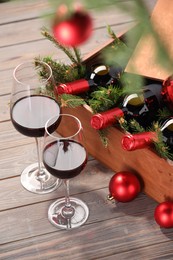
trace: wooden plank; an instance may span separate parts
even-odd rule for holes
[[[57,198],[57,196],[60,196],[60,191],[62,197],[62,192],[59,190],[47,195],[40,195],[29,192],[23,188],[20,182],[20,173],[30,162],[35,163],[34,159],[31,162],[31,157],[34,158],[33,145],[31,145],[32,150],[29,150],[29,146],[24,146],[24,151],[20,146],[19,148],[21,151],[21,160],[16,154],[16,161],[15,158],[15,152],[13,159],[10,160],[10,155],[6,158],[6,163],[4,163],[3,171],[7,174],[6,179],[1,180],[0,183],[1,198],[0,205],[0,210],[4,210],[12,208],[20,207],[26,205],[50,199]],[[80,192],[85,192],[94,189],[98,189],[103,187],[107,187],[110,179],[114,172],[108,168],[102,165],[98,161],[92,160],[88,161],[87,165],[82,173],[71,181],[71,193]],[[18,177],[13,178],[8,178],[10,174],[12,176],[18,175]],[[90,182],[87,182],[89,178]],[[6,175],[2,173],[3,176]]]
[[[154,220],[152,211],[156,204],[154,201],[148,198],[143,194],[142,194],[137,198],[130,203],[120,203],[116,206],[110,202],[107,201],[107,188],[102,188],[89,191],[86,193],[84,189],[83,192],[79,194],[77,188],[74,196],[75,196],[80,198],[86,202],[90,210],[90,216],[87,222],[87,225],[98,222],[98,224],[106,220],[110,220],[110,222],[115,223],[117,218],[122,218],[121,222],[124,224],[123,232],[127,231],[132,232],[134,225],[135,221],[137,221],[136,227],[141,230],[138,238],[142,240],[146,238],[142,236],[146,231],[140,228],[144,225],[153,225],[152,231],[159,235],[159,228]],[[1,230],[0,245],[5,244],[13,241],[22,240],[28,238],[42,235],[47,233],[56,232],[63,232],[50,224],[47,218],[47,213],[49,205],[58,197],[62,197],[63,195],[62,189],[58,192],[57,190],[57,197],[49,200],[45,197],[45,202],[35,203],[31,205],[15,208],[8,211],[4,211],[0,212],[0,226]],[[11,230],[12,223],[16,223],[16,227]],[[126,221],[129,217],[129,222],[126,223]],[[155,236],[152,233],[151,237]],[[74,194],[73,190],[71,194]],[[134,231],[135,236],[136,231]],[[128,227],[126,231],[127,225]]]
[[[2,251],[1,256],[5,259],[11,260],[13,259],[18,260],[22,260],[37,259],[44,259],[42,260],[51,259],[64,259],[70,260],[72,255],[74,259],[78,260],[83,259],[103,259],[106,255],[110,259],[109,257],[114,254],[114,259],[128,259],[126,258],[121,258],[121,251],[123,256],[123,251],[128,250],[129,252],[133,249],[138,249],[141,244],[142,244],[141,250],[138,250],[140,253],[137,258],[133,258],[133,254],[131,259],[140,259],[138,258],[151,259],[149,258],[145,258],[146,252],[147,250],[149,256],[153,254],[144,247],[149,245],[147,239],[142,243],[137,237],[137,232],[140,232],[140,229],[138,228],[132,230],[128,228],[130,226],[119,219],[115,220],[110,220],[99,224],[86,226],[81,228],[78,232],[68,232],[64,233],[64,231],[59,235],[57,232],[50,235],[43,236],[16,243],[11,243],[6,246],[2,246]],[[127,234],[125,233],[126,227],[131,233],[131,242],[127,240]],[[158,251],[164,250],[165,243],[162,244],[164,245],[160,244],[160,250]],[[146,229],[143,235],[147,237]],[[143,226],[147,229],[147,224]],[[118,228],[114,227],[118,224]],[[153,244],[152,240],[149,241]],[[135,223],[130,222],[134,225]],[[136,225],[138,225],[137,221]],[[156,240],[157,238],[153,239]]]
[[[10,95],[1,95],[0,98],[0,122],[5,121],[10,119],[10,108],[9,104],[10,100]]]
[[[0,44],[0,48],[5,47],[3,46],[8,46],[21,43],[38,40],[42,39],[43,37],[41,34],[41,29],[44,25],[45,26],[49,28],[52,22],[42,18],[38,19],[29,20],[18,22],[18,26],[16,26],[16,23],[4,24],[6,25],[1,26],[0,35],[1,40]],[[109,9],[105,12],[101,12],[91,11],[91,14],[93,18],[94,30],[98,30],[102,27],[106,27],[108,25],[113,26],[134,21],[134,19],[125,13],[119,12],[120,11],[115,8],[111,8],[113,9]]]
[[[1,234],[0,243],[1,245],[7,243],[14,241],[36,236],[41,235],[52,232],[57,230],[57,232],[61,232],[61,230],[58,230],[50,224],[47,217],[47,213],[49,205],[58,197],[62,197],[64,195],[61,188],[60,192],[56,192],[57,197],[49,201],[45,198],[47,201],[39,203],[10,210],[10,211],[4,211],[0,212],[0,218]],[[107,191],[103,189],[94,191],[80,194],[77,194],[77,189],[75,196],[80,198],[85,201],[88,205],[90,209],[90,220],[87,222],[90,223],[95,222],[99,215],[101,221],[111,217],[111,213],[112,203],[105,202]],[[106,208],[109,209],[109,214],[104,214],[104,211],[102,209],[102,203],[105,203]],[[10,226],[15,222],[18,227],[10,231]],[[8,212],[10,212],[10,215],[7,220]],[[97,211],[94,211],[95,207],[97,207]],[[119,215],[119,213],[116,214]],[[93,198],[94,195],[94,200]]]
[[[38,17],[47,13],[52,10],[52,6],[50,5],[50,1],[46,0],[41,0],[33,1],[35,0],[31,0],[29,1],[12,1],[1,4],[0,9],[1,14],[0,17],[0,24],[11,23],[22,20],[27,19],[32,19]],[[147,7],[148,5],[149,10],[153,9],[154,4],[155,5],[156,0],[145,0]],[[133,4],[134,0],[123,0],[128,4]],[[107,6],[111,9],[110,5]]]
[[[54,57],[54,58],[62,61],[63,62],[69,62],[69,60],[65,57],[64,53],[55,47],[54,46],[51,42],[46,39],[45,39],[34,42],[32,42],[1,48],[0,49],[0,71],[3,70],[11,69],[18,65],[21,62],[28,59],[32,59],[38,56],[43,56],[50,55]],[[96,34],[93,34],[89,41],[83,45],[82,45],[80,49],[83,56],[87,53],[88,53],[99,45],[105,42],[110,38],[107,33],[107,30],[104,28],[100,28]],[[113,26],[112,29],[117,33],[118,33],[133,26],[133,22],[130,23],[118,25]]]
[[[33,1],[35,0],[26,1],[20,0],[22,1],[11,1],[3,3],[1,3],[0,8],[0,14],[1,12],[0,19],[0,25],[8,23],[11,23],[19,21],[19,20],[32,19],[39,16],[44,14],[51,10],[50,6],[49,1],[45,0],[41,0]]]
[[[30,144],[25,143],[27,144],[21,143],[23,144],[12,148],[13,147],[8,147],[8,142],[7,144],[7,148],[5,149],[0,150],[0,159],[1,157],[0,164],[0,168],[1,170],[0,175],[0,179],[8,178],[11,177],[16,176],[20,176],[21,173],[23,169],[29,165],[29,164],[37,162],[36,147],[35,142],[34,144],[34,139],[28,138],[28,143],[30,139]],[[9,180],[9,184],[15,188],[16,182],[18,183],[18,179],[17,182],[15,179],[10,181],[15,182],[11,185]],[[3,189],[2,187],[1,192]]]
[[[144,35],[140,40],[127,66],[126,71],[134,73],[152,78],[164,80],[165,79],[172,74],[172,70],[167,69],[166,67],[161,65],[158,61],[157,57],[158,53],[156,52],[157,48],[157,43],[152,35]],[[173,2],[168,0],[158,0],[151,17],[151,21],[153,25],[163,44],[168,52],[169,56],[173,59],[173,48],[172,41],[173,29],[171,25],[173,22],[173,18],[172,14],[173,10]]]
[[[13,147],[29,144],[33,143],[35,142],[33,138],[30,138],[21,134],[16,130],[15,129],[10,120],[5,122],[1,122],[0,133],[0,150],[2,150],[11,149]],[[10,154],[9,150],[8,150],[9,156]]]
[[[164,248],[166,243],[172,248],[169,239],[173,235],[172,231],[166,230],[163,232],[156,224],[152,216],[152,211],[155,205],[149,203],[145,196],[141,196],[136,200],[130,203],[124,204],[118,204],[118,207],[113,208],[108,204],[97,203],[103,200],[103,196],[102,190],[97,193],[94,201],[90,205],[88,200],[92,199],[92,193],[83,196],[82,199],[86,200],[90,208],[90,217],[85,225],[79,229],[68,232],[56,229],[49,224],[46,218],[47,207],[37,209],[35,204],[35,219],[32,219],[31,209],[34,210],[34,205],[29,208],[25,208],[25,214],[20,212],[22,209],[18,209],[21,214],[21,219],[17,221],[15,213],[8,217],[16,219],[16,224],[21,227],[15,235],[12,231],[8,239],[13,239],[13,241],[19,239],[21,240],[7,244],[1,245],[1,257],[11,259],[22,259],[23,255],[26,259],[30,259],[33,255],[37,259],[61,259],[62,255],[64,259],[70,259],[70,255],[73,255],[73,259],[99,259],[113,255],[115,257],[119,257],[116,259],[128,259],[126,258],[121,258],[121,254],[129,256],[131,255],[131,259],[135,259],[131,253],[137,251],[139,253],[138,258],[151,259],[146,256],[153,256],[152,248],[156,247],[156,249],[160,246],[159,252],[163,251],[166,253]],[[43,236],[34,236],[39,233],[42,232]],[[20,239],[24,236],[24,237],[28,236],[28,239],[22,240]],[[93,209],[97,206],[97,210]],[[134,253],[134,257],[138,254]]]
[[[145,259],[164,259],[162,260],[168,259],[168,260],[173,258],[173,252],[172,245],[172,241],[167,241],[165,242],[157,243],[153,245],[150,246],[150,245],[140,247],[140,244],[139,247],[131,250],[130,251],[128,250],[124,252],[120,252],[116,254],[110,255],[102,258],[102,260],[107,260],[124,259],[128,259],[139,260],[139,256],[144,258]],[[162,231],[168,238],[170,237],[171,239],[172,235],[172,234],[167,231]]]
[[[8,68],[5,70],[0,71],[1,85],[0,91],[0,95],[6,95],[11,93],[12,87],[13,81],[12,83],[12,78],[13,68],[9,69],[11,68],[8,69]]]

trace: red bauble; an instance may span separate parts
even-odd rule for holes
[[[139,180],[138,179],[133,173],[128,172],[124,171],[125,172],[119,172],[114,175],[111,179],[109,184],[109,188],[110,196],[116,200],[120,202],[128,202],[136,198],[141,189]]]
[[[164,228],[173,228],[173,202],[169,201],[165,202],[163,202],[158,205],[155,209],[154,216],[155,220],[157,223],[159,225]]]
[[[173,75],[172,75],[169,77],[165,80],[164,80],[162,89],[161,93],[163,101],[168,105],[169,109],[173,111]]]
[[[86,12],[82,10],[78,10],[71,14],[72,15],[64,20],[63,20],[56,22],[53,26],[53,33],[55,38],[60,44],[68,46],[75,47],[85,42],[91,36],[93,28],[93,23],[91,18],[89,14]]]

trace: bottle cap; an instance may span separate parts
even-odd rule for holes
[[[119,118],[124,115],[123,111],[119,108],[115,108],[108,110],[101,113],[96,114],[92,116],[91,121],[91,125],[93,128],[98,130],[99,129],[105,128],[116,123],[117,119],[117,117]]]
[[[125,150],[130,151],[134,150],[135,146],[134,148],[135,142],[133,135],[132,135],[128,134],[130,135],[125,135],[122,139],[121,145],[122,143],[122,148]]]
[[[68,86],[67,85],[62,83],[63,84],[58,84],[60,85],[56,86],[56,90],[58,94],[61,94],[68,93]]]
[[[94,129],[98,130],[104,127],[104,122],[103,118],[101,114],[95,114],[97,115],[93,115],[91,119],[91,125]]]
[[[59,84],[56,88],[57,93],[60,94],[65,94],[63,93],[70,94],[77,94],[88,91],[90,86],[89,85],[88,81],[84,79],[80,79],[73,82],[65,83],[63,83]]]
[[[151,144],[154,140],[157,140],[157,134],[154,132],[141,132],[143,133],[138,133],[133,135],[131,134],[127,134],[123,137],[121,142],[122,146],[123,149],[128,151],[132,151],[137,149],[141,149],[146,147]]]

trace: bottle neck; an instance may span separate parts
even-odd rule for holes
[[[105,65],[99,65],[94,68],[93,69],[89,77],[90,80],[94,80],[92,81],[98,86],[106,86],[107,82],[111,79],[111,77],[109,73],[109,67]]]
[[[114,108],[107,111],[100,113],[98,113],[92,116],[91,121],[91,125],[93,128],[98,130],[101,129],[105,128],[114,124],[117,123],[117,118],[123,117],[124,115],[124,111],[122,109],[118,108]]]
[[[161,130],[163,138],[163,141],[168,145],[173,148],[173,119],[172,117],[170,118],[164,122],[162,126],[161,125]]]
[[[130,134],[126,134],[122,139],[121,143],[124,150],[131,151],[144,148],[149,146],[153,141],[157,140],[157,134],[154,132],[142,132],[144,133],[133,134],[135,135]]]
[[[159,108],[161,107],[159,102],[157,98],[153,93],[151,90],[146,88],[140,93],[135,93],[130,95],[125,98],[123,103],[122,106],[127,108],[126,117],[127,120],[135,119],[141,126],[145,127],[150,126],[153,121],[156,117],[156,114]]]
[[[139,94],[136,93],[132,94],[131,94],[125,97],[125,98],[122,105],[123,108],[126,109],[128,115],[137,116],[141,115],[145,112],[148,112],[148,109],[145,103],[144,99],[144,95],[143,94]]]
[[[85,92],[89,90],[92,84],[95,84],[91,81],[87,81],[86,79],[80,79],[78,80],[77,80],[73,82],[59,84],[56,88],[56,92],[59,94],[65,94],[63,93],[70,94],[75,94],[73,95]]]

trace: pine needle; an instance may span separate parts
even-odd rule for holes
[[[66,107],[75,108],[79,106],[84,105],[86,104],[85,100],[78,96],[67,94],[62,94],[60,98],[61,102],[61,106],[64,107]]]

